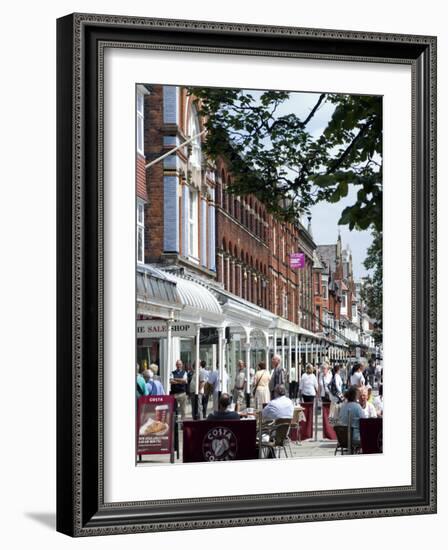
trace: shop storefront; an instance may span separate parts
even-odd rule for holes
[[[206,361],[208,370],[219,370],[220,391],[228,391],[232,389],[239,359],[244,361],[250,379],[259,362],[265,362],[270,369],[273,355],[279,354],[290,381],[300,382],[301,372],[309,362],[318,367],[326,359],[333,363],[344,360],[348,353],[347,346],[335,343],[234,295],[216,286],[207,285],[145,265],[139,272],[137,287],[137,360],[141,366],[147,366],[151,363],[157,363],[164,388],[169,388],[169,378],[177,359],[181,359],[186,367],[193,366],[202,360]]]
[[[224,328],[225,317],[215,296],[204,286],[193,281],[176,276],[151,266],[142,266],[137,272],[137,321],[136,325],[137,343],[137,359],[146,365],[152,362],[158,365],[161,379],[165,389],[169,390],[169,380],[171,372],[175,369],[176,360],[181,359],[187,367],[205,359],[211,370],[219,368],[219,355],[223,351]]]

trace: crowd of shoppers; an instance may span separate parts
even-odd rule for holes
[[[186,368],[179,358],[169,379],[169,386],[167,393],[160,379],[158,366],[154,363],[141,373],[137,363],[136,396],[172,394],[175,398],[180,419],[184,420],[187,416],[187,405],[190,405],[191,415],[194,420],[209,418],[211,414],[223,412],[224,405],[229,412],[238,413],[252,407],[257,410],[263,410],[263,416],[275,415],[278,410],[286,413],[286,404],[289,411],[297,402],[312,403],[317,399],[322,403],[331,403],[330,416],[335,422],[343,423],[350,412],[356,425],[357,418],[374,418],[383,414],[382,382],[378,386],[378,395],[372,396],[372,387],[368,382],[366,367],[360,362],[354,364],[350,372],[344,376],[346,385],[341,374],[341,365],[332,365],[326,360],[319,369],[308,363],[298,377],[301,382],[296,382],[296,371],[287,374],[282,364],[282,357],[276,353],[272,358],[270,370],[264,362],[258,363],[257,369],[248,371],[244,360],[239,360],[231,391],[226,393],[230,382],[225,368],[222,372],[222,381],[219,369],[211,370],[203,359],[200,363],[198,375],[194,364]],[[301,365],[296,368],[302,370]]]

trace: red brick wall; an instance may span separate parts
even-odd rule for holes
[[[265,206],[252,196],[238,198],[224,192],[221,200],[219,188],[225,188],[232,176],[224,162],[217,161],[216,171],[219,176],[216,194],[216,250],[229,258],[229,271],[227,277],[227,260],[222,270],[220,257],[216,257],[217,278],[230,291],[283,317],[282,291],[286,290],[288,297],[288,319],[309,329],[313,328],[311,315],[314,310],[312,281],[312,250],[310,243],[305,244],[301,226],[279,222],[266,212]],[[145,213],[145,262],[159,262],[163,257],[163,205],[164,201],[163,184],[163,162],[158,163],[147,170],[144,179],[142,170],[145,160],[141,156],[137,160],[137,192],[143,199],[146,186],[147,202]],[[167,151],[163,144],[163,136],[185,131],[184,122],[188,107],[184,90],[180,95],[180,127],[163,124],[163,86],[153,85],[151,94],[145,97],[145,151],[146,163]],[[298,270],[289,268],[289,253],[304,251],[306,255],[306,268]],[[305,322],[297,316],[299,306],[308,312]],[[286,238],[284,259],[280,249],[283,236]],[[273,247],[273,230],[275,226],[277,234],[275,251]],[[276,287],[277,304],[274,303],[274,283]],[[240,272],[247,272],[247,278],[239,277]]]
[[[270,274],[270,310],[279,315],[283,316],[283,296],[286,291],[288,298],[288,319],[310,330],[312,329],[312,315],[313,311],[312,290],[312,251],[309,244],[305,243],[302,236],[303,229],[293,224],[281,222],[270,216],[269,221]],[[305,267],[301,269],[290,269],[290,254],[295,252],[305,252]],[[307,313],[305,320],[299,317],[298,310],[299,308]],[[283,255],[283,238],[285,242],[285,255]],[[272,286],[276,284],[276,293]],[[276,295],[277,303],[273,304]],[[278,277],[273,277],[275,272]]]
[[[313,310],[315,316],[313,320],[313,329],[317,332],[322,332],[323,330],[322,321],[323,323],[323,311],[324,305],[326,301],[322,295],[322,275],[320,271],[313,271]]]
[[[159,260],[163,250],[163,201],[164,197],[163,188],[163,162],[159,162],[146,171],[146,187],[148,191],[148,201],[145,212],[145,261],[150,263]],[[161,85],[152,86],[152,93],[145,97],[145,156],[149,161],[163,154],[163,89]]]
[[[286,292],[288,297],[288,320],[313,329],[312,316],[314,312],[312,286],[312,258],[309,246],[304,246],[299,227],[293,224],[280,222],[266,212],[264,206],[253,196],[238,198],[224,192],[221,200],[217,195],[217,248],[225,254],[225,258],[229,258],[229,273],[227,277],[227,260],[222,271],[218,260],[218,281],[223,282],[226,289],[283,317],[283,293]],[[290,253],[302,251],[306,253],[306,267],[302,270],[290,269]],[[231,176],[222,161],[217,166],[221,181],[217,186],[218,190],[224,181],[223,189]],[[247,279],[242,278],[241,288],[239,281],[239,265],[235,262],[236,258],[240,261],[242,271],[247,270]],[[305,323],[299,318],[298,307],[304,307],[308,313]],[[282,241],[285,237],[285,257],[282,253]],[[309,288],[304,288],[305,277]],[[274,228],[277,235],[274,240]]]
[[[247,294],[245,288],[244,280],[241,278],[242,285],[240,287],[240,269],[245,270],[252,275],[252,289],[249,284],[249,294],[254,294],[253,301],[258,304],[263,301],[261,294],[257,288],[262,286],[262,275],[267,272],[269,257],[269,251],[267,243],[260,238],[256,236],[244,226],[220,207],[216,208],[216,224],[217,248],[229,255],[230,259],[230,265],[235,264],[229,274],[231,291],[238,295],[247,299]],[[218,261],[218,280],[223,283],[224,275],[220,269]],[[255,296],[258,290],[258,301],[256,296]],[[255,283],[255,276],[257,280]]]

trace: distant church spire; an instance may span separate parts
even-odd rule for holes
[[[342,249],[341,234],[340,227],[338,227],[338,236],[336,248],[336,252],[337,260],[340,261],[341,259],[342,253]]]
[[[312,234],[311,217],[309,214],[307,218],[308,220],[308,225],[307,230],[311,237],[313,236]]]

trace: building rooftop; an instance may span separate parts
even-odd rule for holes
[[[324,269],[324,266],[321,261],[318,254],[317,253],[315,249],[313,252],[313,268],[316,269]]]
[[[336,243],[331,245],[318,245],[316,250],[319,257],[321,261],[323,261],[328,268],[331,273],[334,273],[336,269],[336,257],[337,247]]]

